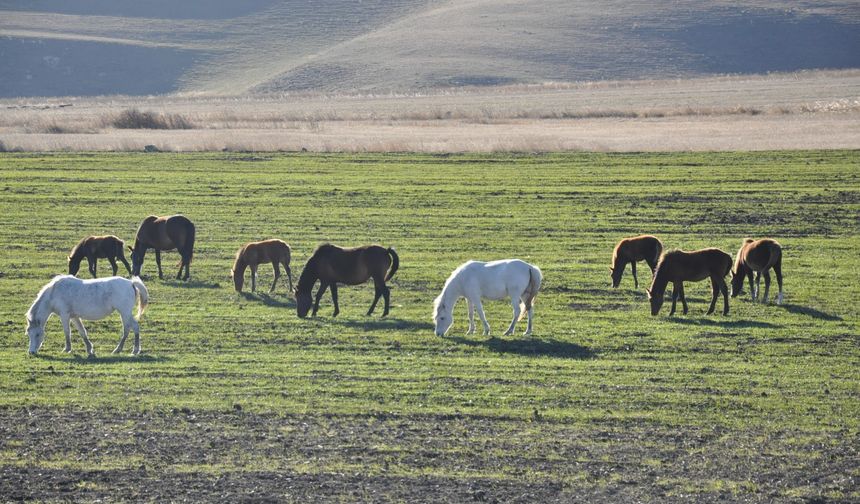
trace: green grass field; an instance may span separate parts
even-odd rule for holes
[[[857,151],[704,154],[406,155],[154,154],[3,154],[0,160],[0,495],[12,500],[249,499],[359,501],[545,502],[578,500],[833,501],[860,499],[860,347],[857,279],[860,266],[860,155]],[[111,356],[121,328],[118,316],[87,324],[98,358],[87,361],[80,336],[73,332],[73,354],[64,354],[60,321],[52,317],[40,355],[28,358],[24,314],[41,286],[66,268],[67,252],[85,234],[115,234],[130,243],[143,216],[183,213],[198,225],[191,283],[173,281],[179,254],[165,253],[165,281],[158,280],[151,252],[142,269],[152,302],[141,322],[143,354]],[[690,315],[651,317],[644,291],[651,273],[640,263],[638,292],[628,270],[618,290],[609,288],[608,264],[616,240],[643,232],[656,234],[670,250],[718,246],[734,256],[744,237],[774,237],[783,244],[786,300],[783,306],[752,304],[745,295],[731,300],[730,316],[704,316],[711,290],[707,282],[686,285]],[[273,296],[234,293],[228,274],[240,243],[278,237],[292,244],[294,281],[317,243],[350,245],[375,242],[398,249],[402,266],[391,284],[392,311],[388,319],[364,316],[374,293],[371,285],[340,288],[341,314],[334,320],[328,293],[316,319],[299,320],[285,284]],[[518,257],[540,266],[544,274],[532,337],[501,337],[511,315],[509,302],[486,303],[493,338],[466,334],[466,304],[459,304],[448,337],[435,337],[430,317],[432,302],[451,270],[467,259]],[[271,283],[271,268],[260,266],[262,292]],[[109,275],[107,261],[100,261],[99,276]]]

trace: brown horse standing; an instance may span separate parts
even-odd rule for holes
[[[296,286],[297,313],[300,318],[305,318],[312,305],[312,289],[317,280],[320,279],[320,286],[313,303],[312,317],[317,313],[320,300],[326,289],[330,288],[335,309],[332,316],[337,316],[339,312],[337,293],[337,283],[356,285],[366,282],[370,278],[374,278],[375,294],[374,300],[367,314],[371,315],[380,297],[384,297],[384,308],[383,317],[389,313],[390,291],[385,282],[391,279],[399,267],[399,258],[393,248],[385,248],[376,244],[353,248],[343,248],[330,244],[324,244],[319,246],[308,260]]]
[[[286,242],[276,239],[248,243],[240,248],[236,255],[231,271],[236,291],[241,293],[243,285],[245,268],[250,267],[251,271],[251,278],[252,292],[255,292],[256,284],[257,269],[259,264],[271,262],[274,272],[274,280],[270,289],[270,293],[275,290],[276,283],[280,276],[280,265],[283,264],[289,279],[289,292],[293,290],[290,265],[291,255],[291,248]]]
[[[769,295],[770,279],[769,269],[773,269],[776,275],[779,291],[777,298],[777,304],[781,304],[783,299],[783,281],[781,268],[782,256],[782,250],[779,243],[771,239],[764,239],[758,240],[746,239],[737,254],[732,273],[732,297],[735,297],[742,292],[744,276],[748,276],[752,300],[756,301],[760,288],[761,275],[765,277],[765,291],[762,302],[767,304]],[[753,282],[753,272],[756,272],[755,286]]]
[[[89,236],[82,239],[72,250],[68,257],[69,275],[75,275],[78,273],[81,261],[86,258],[88,262],[88,268],[93,278],[97,278],[97,258],[106,258],[110,263],[115,277],[118,271],[117,258],[121,261],[129,273],[131,273],[131,269],[123,253],[124,242],[115,236],[109,235],[104,236]]]
[[[132,252],[132,274],[139,277],[146,251],[150,248],[155,249],[156,262],[158,268],[159,278],[163,278],[160,251],[177,249],[181,256],[180,267],[176,277],[179,280],[185,267],[184,281],[190,278],[190,263],[192,258],[195,239],[195,226],[190,220],[181,215],[165,217],[149,216],[143,220],[138,230],[133,248],[129,247]]]
[[[662,256],[657,266],[651,286],[647,291],[651,306],[651,314],[656,316],[663,304],[666,286],[669,282],[673,282],[672,307],[669,316],[674,314],[678,297],[682,300],[684,315],[688,312],[683,286],[684,281],[700,281],[710,277],[712,285],[712,299],[707,314],[713,313],[719,293],[722,292],[724,299],[724,306],[723,315],[727,315],[729,311],[728,290],[725,279],[732,266],[732,259],[730,255],[716,248],[708,248],[692,252],[678,251],[668,252]]]
[[[638,290],[638,280],[636,270],[636,262],[645,260],[653,274],[663,249],[661,241],[655,237],[650,235],[641,235],[639,236],[622,239],[615,247],[613,251],[612,264],[610,268],[612,282],[612,286],[616,288],[620,285],[621,278],[627,263],[631,263],[632,274],[634,278],[635,286]]]

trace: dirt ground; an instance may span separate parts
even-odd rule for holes
[[[657,426],[642,423],[574,425],[547,422],[538,417],[526,420],[443,416],[318,416],[255,414],[238,409],[221,413],[181,410],[141,413],[35,409],[5,409],[0,412],[0,495],[4,501],[120,501],[124,500],[266,502],[272,501],[403,502],[689,502],[847,502],[856,493],[860,440],[846,433],[756,432]]]

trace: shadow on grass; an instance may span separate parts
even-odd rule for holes
[[[135,356],[128,353],[122,354],[109,354],[102,356],[96,355],[96,357],[88,358],[80,354],[75,354],[60,356],[38,354],[34,357],[46,361],[69,362],[76,364],[105,364],[125,362],[142,363],[155,363],[168,362],[174,359],[164,356],[157,356],[146,354],[142,354]]]
[[[452,336],[446,336],[445,338],[455,343],[476,347],[485,347],[490,351],[528,356],[550,356],[577,359],[586,359],[594,357],[594,353],[589,348],[573,343],[565,342],[553,339],[545,340],[528,337],[516,340],[509,340],[493,337],[486,339],[471,339],[466,337]]]
[[[332,323],[355,329],[361,329],[366,331],[373,330],[398,330],[421,331],[421,330],[432,331],[435,326],[428,322],[423,322],[394,318],[388,318],[372,319],[364,321],[360,320],[339,319],[335,318],[328,320]]]
[[[799,305],[789,304],[777,305],[792,314],[802,314],[817,319],[829,321],[841,321],[844,319],[839,316],[826,313],[813,308]]]
[[[266,293],[262,294],[258,294],[246,292],[243,292],[239,294],[249,301],[259,301],[268,306],[285,308],[294,307],[296,306],[295,302],[291,297],[286,300],[275,298]]]
[[[758,321],[750,320],[719,320],[704,318],[684,318],[675,316],[665,318],[669,322],[686,325],[707,326],[715,326],[729,328],[781,328],[781,325]]]
[[[164,285],[168,285],[174,287],[194,289],[213,289],[220,288],[221,284],[217,282],[210,282],[191,280],[185,281],[173,279],[163,281]]]

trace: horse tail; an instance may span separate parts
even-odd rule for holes
[[[141,279],[137,276],[133,276],[131,280],[132,284],[137,296],[139,299],[138,304],[137,319],[139,320],[148,305],[148,293],[147,289]]]
[[[186,241],[187,257],[187,264],[190,265],[192,259],[194,246],[195,242],[196,228],[194,224],[189,221],[190,226],[190,230]]]
[[[654,259],[655,268],[657,263],[658,263],[663,251],[663,248],[662,243],[658,240],[657,239],[655,245],[654,250],[655,248],[654,255]]]
[[[389,281],[394,275],[397,271],[399,267],[399,256],[393,248],[389,247],[387,250],[388,254],[391,256],[392,262],[391,268],[386,276],[385,281]]]
[[[535,305],[536,298],[542,282],[542,273],[539,268],[529,265],[529,282],[526,290],[524,293],[524,305],[525,309],[521,311],[518,321],[523,319],[528,311]]]

